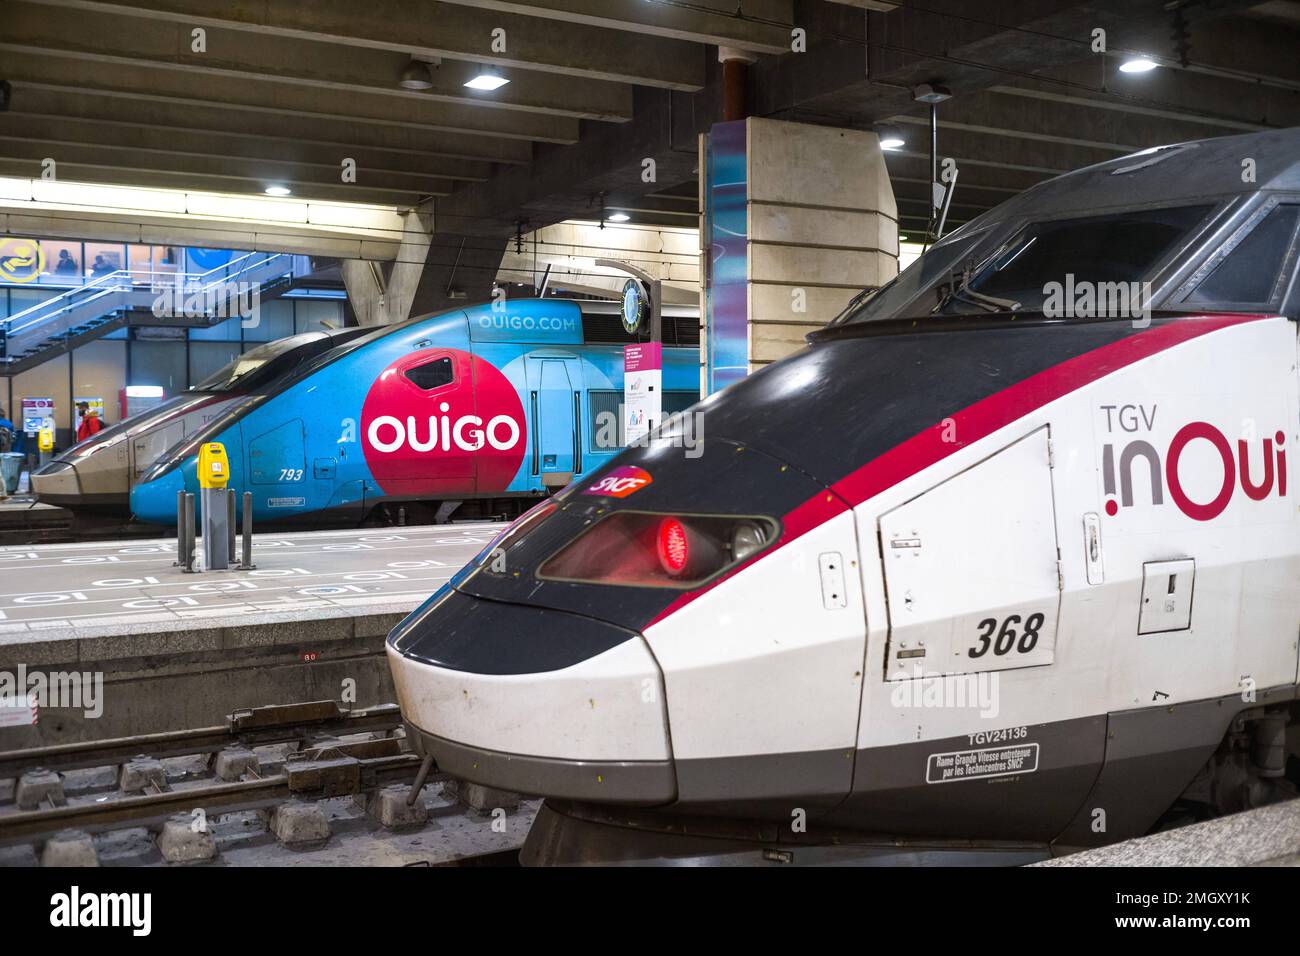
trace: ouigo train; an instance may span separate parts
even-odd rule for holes
[[[1300,382],[1297,375],[1300,128],[1152,149],[1046,181],[961,227],[886,286],[811,336],[809,347],[712,396],[522,518],[389,635],[388,654],[410,739],[441,771],[484,785],[547,797],[523,850],[524,862],[1020,862],[1142,834],[1175,819],[1232,811],[1294,794],[1300,607]],[[684,455],[677,435],[691,415],[703,420],[703,454]]]
[[[637,339],[623,328],[616,302],[518,298],[453,310],[367,331],[301,365],[260,392],[236,402],[163,455],[142,474],[130,493],[131,512],[142,521],[175,522],[178,491],[197,492],[198,448],[209,442],[221,442],[229,459],[231,489],[252,494],[254,521],[276,523],[327,518],[358,520],[393,503],[429,510],[432,518],[446,518],[464,501],[484,514],[519,513],[527,502],[609,462],[621,449],[624,345]],[[662,405],[666,415],[694,403],[700,394],[697,309],[667,306],[664,311]]]
[[[246,352],[192,388],[143,413],[109,426],[51,460],[31,476],[32,488],[41,501],[77,509],[126,510],[131,486],[162,454],[196,432],[235,403],[266,394],[277,382],[300,364],[367,332],[365,328],[354,328],[307,332],[261,345]]]

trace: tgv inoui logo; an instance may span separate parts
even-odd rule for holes
[[[1135,503],[1134,473],[1150,488],[1149,505],[1163,506],[1165,493],[1182,513],[1197,521],[1212,521],[1226,510],[1238,487],[1251,501],[1262,501],[1272,495],[1287,497],[1287,463],[1283,430],[1260,440],[1257,452],[1245,438],[1232,442],[1217,426],[1203,420],[1184,423],[1167,443],[1152,440],[1158,407],[1137,405],[1099,406],[1106,415],[1107,431],[1113,435],[1116,429],[1135,434],[1131,439],[1103,443],[1101,467],[1106,514],[1112,516]],[[1213,451],[1206,466],[1215,488],[1212,498],[1197,501],[1187,490],[1181,465],[1185,456],[1202,445]],[[1144,430],[1148,437],[1136,436]]]
[[[390,415],[379,416],[369,422],[366,432],[367,442],[376,450],[383,453],[394,453],[406,446],[417,452],[450,451],[453,447],[468,452],[478,451],[485,443],[499,451],[509,451],[519,443],[521,436],[519,425],[510,416],[502,414],[489,419],[485,428],[482,418],[476,415],[466,415],[453,419],[444,413],[440,416],[429,415],[425,428],[417,424],[416,416],[406,416],[405,421]],[[439,411],[445,413],[450,411],[449,403],[439,404]]]

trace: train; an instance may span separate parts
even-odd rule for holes
[[[147,411],[104,428],[51,459],[31,476],[32,489],[40,501],[81,511],[127,512],[131,487],[164,452],[195,433],[234,404],[262,395],[280,379],[302,363],[356,338],[366,330],[354,327],[301,333],[252,348],[188,390]]]
[[[934,243],[916,263],[809,336],[808,346],[709,397],[518,520],[390,633],[386,647],[409,741],[429,767],[476,784],[545,798],[520,854],[524,864],[1021,864],[1296,795],[1300,550],[1297,230],[1300,226],[1300,128],[1161,146],[1039,183]],[[704,434],[702,455],[682,452],[686,427]]]
[[[197,455],[202,444],[220,442],[228,455],[231,490],[251,494],[254,522],[282,524],[329,521],[406,520],[446,521],[453,516],[512,515],[612,459],[622,447],[624,346],[645,338],[645,331],[628,332],[616,303],[596,300],[508,297],[371,329],[304,363],[246,400],[234,404],[168,451],[142,473],[130,492],[130,511],[139,521],[165,523],[176,521],[178,491],[198,492]],[[664,305],[661,404],[666,415],[697,402],[700,390],[698,309]]]

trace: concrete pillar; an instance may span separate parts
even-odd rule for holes
[[[701,142],[701,245],[705,282],[702,289],[704,388],[707,394],[803,347],[805,334],[826,324],[866,285],[882,285],[897,274],[898,239],[897,208],[876,133],[749,118],[742,122],[717,124]]]
[[[433,216],[428,211],[410,210],[402,216],[404,230],[395,261],[387,262],[368,260],[342,260],[341,269],[350,304],[362,326],[380,326],[404,321],[411,313],[411,307],[425,267],[432,238]]]

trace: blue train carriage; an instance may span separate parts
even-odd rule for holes
[[[332,350],[295,371],[265,395],[240,403],[158,459],[131,491],[131,511],[142,521],[174,523],[177,491],[197,492],[196,455],[203,442],[221,442],[229,455],[232,488],[253,493],[254,520],[276,522],[325,517],[360,521],[377,507],[402,502],[417,510],[464,501],[460,514],[483,515],[518,512],[533,499],[601,467],[619,452],[618,412],[623,393],[623,345],[637,340],[623,331],[616,303],[554,299],[515,299],[422,317],[377,329]],[[664,415],[685,409],[699,400],[698,310],[685,307],[665,307]]]

